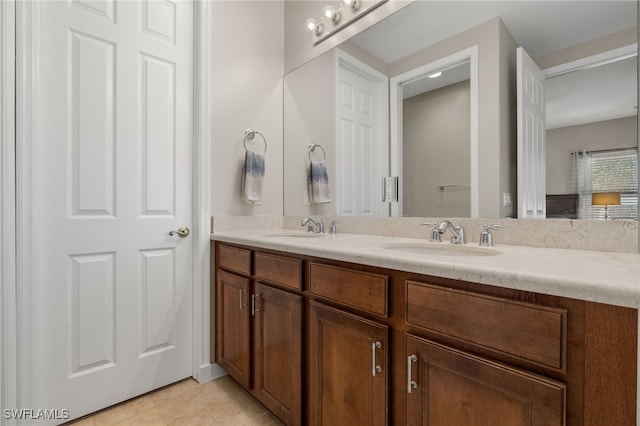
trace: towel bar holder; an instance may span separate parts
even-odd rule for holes
[[[312,152],[314,152],[316,148],[320,148],[323,154],[323,161],[326,160],[326,153],[323,147],[319,144],[309,144],[308,147],[308,156],[310,161],[312,161],[311,156]]]
[[[245,130],[245,135],[243,141],[243,145],[245,149],[245,151],[249,151],[248,147],[247,146],[247,140],[251,141],[252,140],[254,139],[256,134],[260,136],[262,139],[264,143],[264,149],[263,154],[266,153],[267,147],[267,142],[265,137],[258,131],[257,131],[250,128]]]

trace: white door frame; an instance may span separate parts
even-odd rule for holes
[[[445,67],[456,64],[467,59],[470,63],[470,207],[470,218],[479,218],[479,202],[478,125],[478,45],[473,46],[391,78],[390,89],[390,152],[391,176],[399,176],[398,189],[398,203],[393,203],[391,217],[402,217],[403,189],[403,182],[402,178],[403,168],[402,154],[403,146],[402,140],[403,136],[402,120],[403,108],[403,85],[425,76]]]
[[[0,395],[0,411],[9,407],[17,407],[17,364],[19,360],[15,345],[17,338],[16,288],[15,209],[15,93],[15,0],[0,1],[0,155],[0,325]],[[0,419],[0,425],[7,424],[3,415]]]
[[[38,236],[33,234],[32,225],[38,218],[32,209],[37,182],[34,178],[32,168],[33,133],[37,120],[34,114],[37,97],[35,90],[38,73],[39,2],[0,1],[1,43],[2,55],[0,62],[2,72],[0,118],[2,125],[0,159],[2,170],[0,177],[0,194],[2,206],[0,218],[2,281],[0,288],[0,377],[0,408],[38,408],[30,405],[39,374],[32,355],[36,337],[31,302],[34,290],[30,267],[36,263],[31,248],[38,244]],[[193,217],[193,301],[193,349],[192,376],[203,384],[213,376],[209,353],[209,334],[210,212],[210,208],[211,64],[210,44],[212,17],[211,2],[194,0],[194,78]],[[14,75],[12,57],[14,42],[16,58]],[[12,96],[4,96],[15,93],[17,103],[14,112]],[[4,124],[15,122],[15,136],[12,127]],[[0,424],[10,423],[0,416]]]

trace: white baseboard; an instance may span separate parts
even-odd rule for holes
[[[201,384],[204,384],[208,382],[222,377],[228,374],[227,372],[221,368],[218,364],[206,364],[208,365],[201,366],[198,372],[197,377],[193,377]]]

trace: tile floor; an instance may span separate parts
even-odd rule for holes
[[[282,425],[279,421],[230,378],[226,376],[200,386],[195,380],[187,379],[109,408],[69,423],[74,426],[141,425],[174,426],[187,425],[191,426]]]

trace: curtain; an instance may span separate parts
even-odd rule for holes
[[[588,151],[577,151],[572,154],[572,192],[579,194],[578,218],[582,219],[588,219],[593,217],[592,198],[592,154]]]

